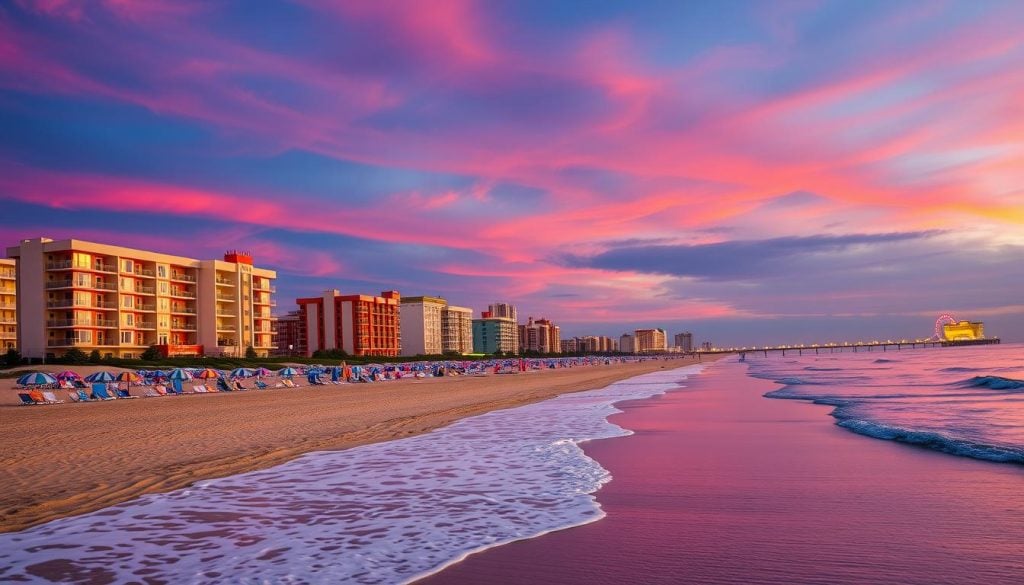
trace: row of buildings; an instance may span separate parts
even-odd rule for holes
[[[15,348],[27,358],[56,357],[74,348],[107,357],[136,358],[153,346],[164,356],[226,355],[237,356],[253,351],[259,356],[277,354],[309,356],[318,351],[341,351],[354,356],[401,356],[482,353],[556,353],[651,352],[668,350],[664,329],[640,329],[617,340],[597,335],[561,340],[561,328],[549,319],[530,317],[521,325],[515,305],[494,302],[476,318],[472,309],[449,304],[446,299],[435,296],[403,296],[393,289],[376,295],[344,295],[333,289],[316,296],[296,299],[297,308],[280,317],[274,316],[276,271],[255,267],[251,254],[232,250],[219,259],[202,260],[72,239],[33,238],[6,249],[7,259],[0,260],[0,347],[5,350]]]

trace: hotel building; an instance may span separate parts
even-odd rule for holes
[[[299,306],[299,329],[306,357],[317,351],[339,349],[352,356],[380,356],[391,357],[398,356],[401,348],[400,328],[400,294],[396,291],[383,291],[379,297],[364,295],[342,295],[336,290],[329,290],[319,297],[296,299]]]
[[[488,306],[488,312],[491,317],[509,319],[516,325],[513,336],[514,346],[520,348],[517,308],[513,305],[506,303],[494,303]]]
[[[466,354],[473,353],[473,346],[472,309],[463,307],[447,305],[442,312],[442,348],[444,353],[451,353]]]
[[[622,353],[635,353],[635,339],[633,335],[629,334],[624,334],[620,336],[618,344],[618,351]]]
[[[640,353],[663,352],[667,351],[667,335],[664,329],[656,328],[654,329],[638,329],[634,331],[634,353]]]
[[[515,354],[518,348],[516,341],[517,335],[517,324],[510,318],[492,316],[490,311],[484,311],[481,318],[472,320],[473,342],[473,348],[475,353],[492,354],[500,351],[505,354]]]
[[[693,334],[690,332],[682,332],[674,335],[674,346],[683,352],[693,352]]]
[[[273,324],[277,333],[276,339],[277,345],[277,349],[274,354],[280,356],[299,355],[306,355],[304,343],[305,339],[300,326],[300,312],[297,310],[293,310],[282,316],[277,317]]]
[[[530,351],[545,353],[557,353],[561,352],[560,335],[560,327],[554,324],[549,319],[539,319],[535,320],[529,316],[527,324],[518,326],[519,340],[519,348],[521,352]]]
[[[138,357],[147,347],[154,346],[165,355],[243,355],[250,346],[262,357],[275,347],[271,311],[276,272],[254,267],[251,255],[229,251],[222,260],[201,260],[71,239],[55,241],[47,238],[36,238],[7,249],[7,255],[17,261],[18,315],[18,345],[23,355],[30,358],[58,356],[74,347],[87,353],[97,350],[101,355],[122,358]]]
[[[422,296],[402,297],[400,304],[401,337],[402,342],[400,355],[406,356],[425,355],[440,355],[443,351],[443,338],[442,315],[447,305],[447,301],[441,297]]]
[[[0,353],[6,353],[9,349],[17,349],[16,272],[14,259],[0,259]]]

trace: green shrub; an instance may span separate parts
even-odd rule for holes
[[[75,365],[85,364],[89,362],[89,357],[81,350],[77,348],[72,348],[65,352],[62,358],[65,363]]]
[[[147,361],[153,361],[160,360],[162,357],[161,353],[155,345],[151,345],[140,355],[140,359]]]

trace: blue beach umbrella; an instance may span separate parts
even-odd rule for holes
[[[46,385],[55,384],[57,381],[55,377],[49,374],[42,372],[34,372],[22,376],[18,378],[17,383],[22,386],[39,385]]]
[[[340,372],[341,368],[336,366],[331,369],[331,378],[332,382],[338,382],[340,379]]]
[[[298,371],[294,368],[290,367],[285,367],[278,371],[278,375],[282,377],[291,377],[297,375]]]
[[[235,378],[247,378],[255,375],[255,371],[251,369],[247,368],[236,368],[230,372],[230,377]]]
[[[171,380],[189,380],[193,377],[191,373],[186,370],[181,368],[177,368],[172,371],[167,377]]]
[[[110,372],[106,371],[99,371],[85,377],[84,380],[91,383],[98,382],[111,382],[116,380],[116,376]]]

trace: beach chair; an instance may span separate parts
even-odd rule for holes
[[[86,402],[92,400],[86,393],[84,389],[79,389],[77,390],[78,400],[80,402]]]
[[[295,388],[297,387],[294,382],[290,379],[286,379],[282,381],[282,384],[286,387],[291,388]]]
[[[92,386],[92,398],[99,400],[113,400],[116,398],[110,395],[107,390],[107,385],[104,383],[94,383]]]
[[[18,396],[21,401],[21,405],[35,405],[36,403],[31,397],[28,393],[18,393]]]
[[[158,397],[161,395],[152,387],[148,387],[144,389],[143,397]]]
[[[138,397],[131,395],[127,389],[120,389],[120,388],[116,390],[116,398],[121,399],[133,399]]]
[[[268,385],[264,382],[261,380],[256,380],[255,385],[256,389],[262,390],[263,389],[267,389]]]
[[[80,400],[79,395],[78,397],[77,391],[68,391],[67,394],[67,398],[72,402],[79,402]]]
[[[159,396],[164,396],[168,395],[167,387],[162,384],[158,384],[153,387],[154,392]]]
[[[192,389],[193,393],[207,393],[207,389],[205,385],[199,384],[193,384]]]
[[[44,398],[48,404],[56,404],[63,403],[63,400],[59,400],[55,394],[51,391],[43,391],[42,394]]]
[[[222,392],[231,392],[232,389],[224,378],[218,378],[216,383],[217,391]]]
[[[80,389],[84,389],[88,388],[84,381],[75,379],[73,383],[74,388]]]
[[[47,401],[40,390],[34,389],[27,393],[33,401],[37,404],[47,404]]]

